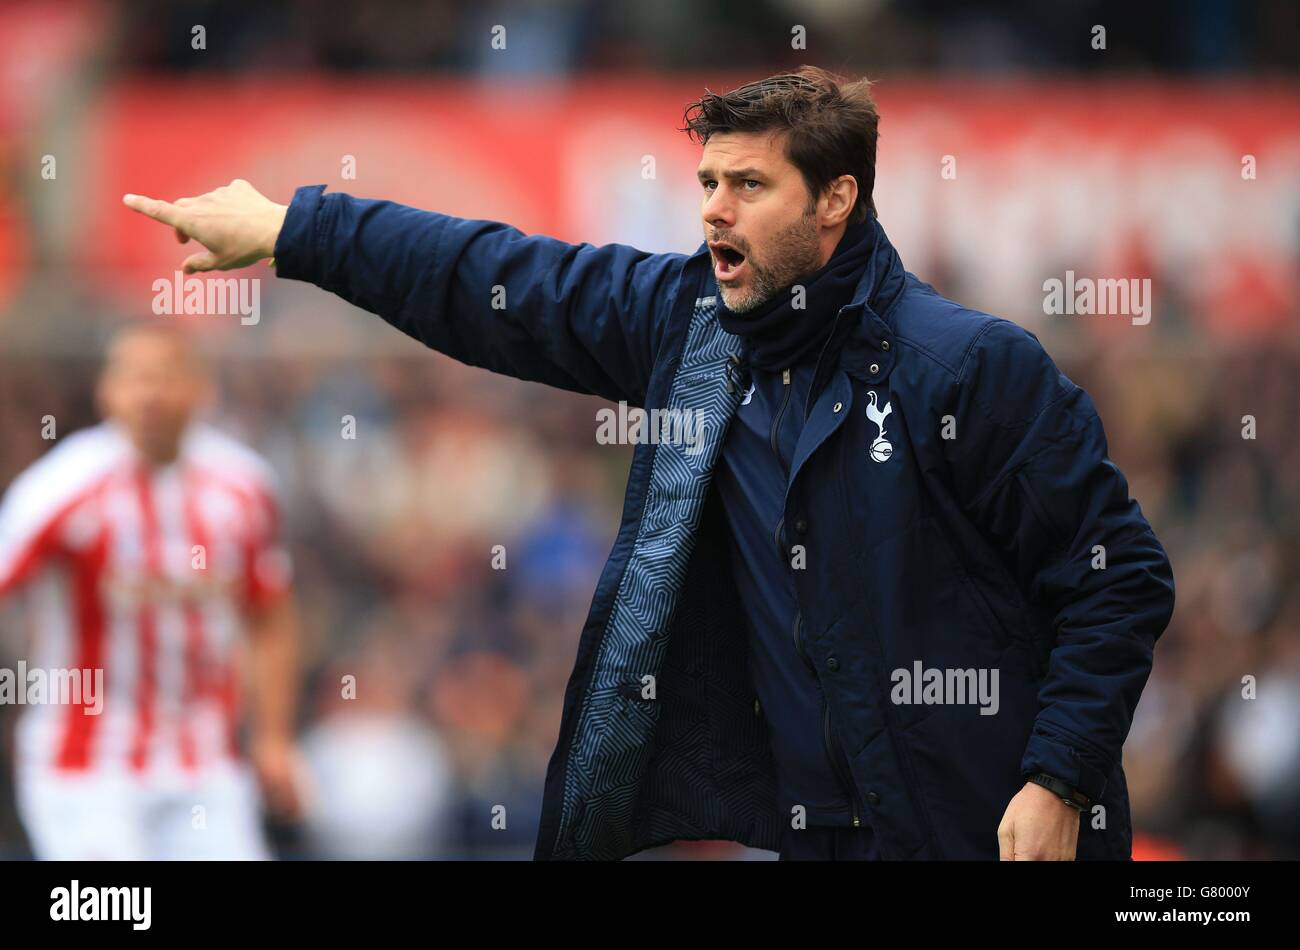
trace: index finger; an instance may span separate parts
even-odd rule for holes
[[[125,194],[122,201],[126,206],[151,218],[176,227],[180,226],[182,211],[172,204],[161,200],[134,194]]]

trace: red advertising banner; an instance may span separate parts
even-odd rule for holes
[[[876,196],[882,222],[913,272],[963,294],[968,303],[1031,325],[1047,317],[1048,289],[1070,278],[1152,280],[1157,328],[1175,304],[1179,319],[1235,335],[1277,334],[1296,322],[1300,252],[1300,92],[1292,85],[1122,82],[887,81],[876,86],[882,118]],[[274,79],[184,80],[156,77],[115,84],[88,104],[77,154],[60,167],[75,185],[86,227],[77,229],[67,259],[102,292],[139,304],[154,279],[170,276],[183,255],[167,231],[121,208],[120,195],[129,191],[170,199],[206,191],[241,176],[281,202],[306,182],[474,218],[489,218],[573,241],[621,242],[652,250],[692,251],[703,238],[695,169],[701,151],[680,130],[684,106],[708,87],[722,90],[744,80],[633,78],[506,84],[453,80]],[[14,262],[19,253],[11,236],[0,248]]]

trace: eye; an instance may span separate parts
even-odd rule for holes
[[[743,182],[747,186],[752,184],[757,187],[762,184],[756,180],[748,179]],[[748,190],[754,190],[753,188]]]
[[[702,182],[702,186],[706,191],[710,190],[710,185],[716,185],[716,181],[712,180],[707,180]]]

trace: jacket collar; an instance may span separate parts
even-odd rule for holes
[[[870,384],[874,384],[886,378],[893,366],[897,351],[893,321],[893,312],[902,295],[908,275],[897,252],[877,219],[873,219],[876,245],[854,293],[853,302],[840,319],[852,319],[856,310],[857,317],[851,325],[839,363],[849,373]]]
[[[839,365],[852,375],[870,384],[882,381],[893,367],[897,352],[892,316],[906,283],[907,273],[898,254],[878,220],[872,217],[874,247],[855,289],[851,302],[838,315],[832,333],[844,341]],[[710,287],[714,295],[721,295],[712,271],[706,267],[704,280],[706,296]],[[710,258],[707,242],[702,242],[696,254]],[[740,338],[740,362],[745,363],[745,343]]]

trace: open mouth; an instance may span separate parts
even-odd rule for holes
[[[743,254],[730,245],[719,242],[709,244],[715,263],[715,276],[720,280],[728,280],[735,279],[746,259]]]

